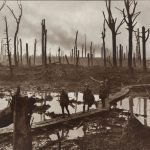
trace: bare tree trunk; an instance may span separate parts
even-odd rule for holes
[[[65,55],[65,58],[68,65],[69,65],[69,61],[67,55]]]
[[[145,29],[145,28],[143,25],[142,30],[142,39],[143,53],[143,68],[145,72],[147,70],[146,63],[146,43],[149,37],[150,31],[149,33],[149,28],[146,32]],[[146,34],[147,32],[147,36],[146,38]]]
[[[132,35],[133,29],[132,28],[130,29],[129,27],[129,46],[128,59],[128,66],[129,70],[130,70],[134,69],[132,67],[132,51],[133,47],[132,43],[134,43],[132,41],[133,37],[133,33]]]
[[[90,50],[90,65],[93,66],[93,52],[92,43],[91,41]]]
[[[15,66],[18,66],[17,57],[17,45],[16,47],[17,36],[19,31],[20,23],[22,15],[22,4],[21,3],[17,3],[20,10],[20,14],[18,18],[16,17],[13,10],[7,5],[8,8],[12,14],[16,22],[16,26],[17,24],[15,33],[14,38],[14,58]]]
[[[105,21],[104,19],[103,27],[102,36],[103,44],[103,48],[101,53],[103,54],[101,54],[103,59],[104,59],[104,67],[106,67],[106,53],[105,42],[106,30],[105,25]]]
[[[83,59],[83,54],[84,46],[82,43],[82,57]]]
[[[61,54],[60,56],[61,50],[59,46],[58,53],[59,64],[61,64]]]
[[[86,34],[85,36],[85,59],[87,54],[86,43]]]
[[[35,38],[34,47],[34,64],[35,66],[36,56],[36,50],[37,40]]]
[[[112,35],[112,55],[113,63],[113,67],[117,67],[116,52],[116,37],[118,33],[119,28],[123,25],[124,21],[124,20],[123,18],[117,27],[116,26],[117,18],[114,18],[112,14],[111,5],[111,0],[106,0],[106,7],[108,15],[108,19],[107,20],[105,14],[103,11],[103,15],[106,22],[108,26],[111,31]]]
[[[134,53],[133,60],[133,64],[135,68],[136,66],[136,54]]]
[[[89,52],[87,56],[88,60],[88,68],[90,65],[90,56]]]
[[[28,47],[28,43],[26,43],[26,62],[28,66],[29,64],[29,58]]]
[[[5,19],[6,33],[6,40],[7,50],[9,63],[10,73],[11,76],[13,76],[13,71],[12,66],[11,55],[9,41],[9,35],[8,30],[7,19],[5,16],[4,20]]]
[[[22,40],[20,38],[20,58],[21,66],[23,64],[22,55]]]
[[[122,59],[123,54],[121,53],[123,53],[122,49],[122,45],[120,43],[119,54],[119,61],[120,67],[122,67],[122,63],[123,57]]]
[[[45,20],[43,19],[41,24],[42,28],[42,36],[41,41],[42,39],[41,43],[42,49],[42,65],[44,65],[44,54],[45,56],[44,51],[44,30]]]
[[[112,37],[113,49],[113,53],[112,51],[113,57],[113,66],[116,67],[117,67],[117,63],[116,54],[116,34],[114,33],[112,33]]]
[[[49,64],[51,64],[51,53],[49,56]]]
[[[45,67],[47,64],[47,29],[45,29],[45,45],[44,46],[45,50],[44,55],[45,53],[45,59],[44,57],[45,61]]]

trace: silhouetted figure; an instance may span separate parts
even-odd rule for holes
[[[86,85],[86,89],[84,90],[83,97],[83,103],[84,101],[83,108],[83,112],[85,112],[85,105],[88,105],[88,112],[89,110],[89,109],[92,105],[93,104],[95,99],[93,94],[91,90],[90,90],[88,85]]]
[[[62,89],[60,96],[60,105],[62,110],[63,118],[65,116],[64,113],[64,108],[65,108],[68,114],[69,117],[70,115],[70,113],[68,107],[69,103],[69,99],[68,95],[64,89]]]
[[[108,96],[109,96],[109,90],[110,88],[108,79],[105,79],[105,80],[101,82],[100,86],[99,95],[100,100],[101,98],[102,104],[102,108],[105,108],[105,101]]]

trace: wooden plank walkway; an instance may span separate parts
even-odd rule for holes
[[[82,113],[84,112],[79,112],[75,114],[73,114],[69,117],[62,118],[62,117],[57,118],[53,119],[51,119],[44,121],[36,123],[34,123],[32,127],[33,129],[37,128],[41,128],[43,127],[57,125],[68,122],[81,119],[84,118],[92,116],[92,115],[101,114],[107,111],[107,109],[93,109],[88,112]]]
[[[130,91],[130,89],[135,88],[141,87],[141,86],[145,88],[148,87],[150,87],[150,84],[145,84],[141,85],[137,85],[127,86],[123,88],[118,92],[114,94],[109,96],[109,97],[106,101],[106,109],[96,108],[98,109],[90,110],[90,111],[85,113],[79,112],[75,114],[72,114],[71,117],[62,118],[60,117],[55,119],[51,119],[44,121],[36,123],[33,123],[32,128],[34,130],[41,128],[54,126],[57,125],[80,119],[94,115],[98,114],[102,114],[107,111],[109,110],[110,106],[111,105],[112,105],[118,101],[122,99],[128,95]],[[0,135],[2,134],[6,134],[14,132],[13,131],[13,124],[12,126],[0,129]]]

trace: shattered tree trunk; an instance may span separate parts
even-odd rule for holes
[[[77,42],[78,36],[78,31],[76,31],[75,44],[75,52],[76,62],[76,66],[77,68],[79,64],[78,51],[78,46]]]
[[[45,67],[47,64],[47,30],[46,28],[44,32],[45,36],[45,42],[44,49],[45,47],[44,52],[45,56],[44,57],[45,62],[44,63]]]
[[[103,28],[102,34],[103,46],[103,51],[102,56],[104,60],[104,67],[106,67],[106,51],[105,44],[106,30],[105,25],[105,21],[104,19]]]
[[[35,38],[34,47],[34,64],[35,66],[36,56],[36,52],[37,40]]]
[[[9,63],[10,73],[12,77],[13,75],[13,71],[12,66],[11,55],[9,41],[9,36],[8,29],[7,18],[5,17],[6,33],[6,40],[7,50]]]
[[[17,36],[17,59],[18,67],[20,62],[19,55],[19,41]]]
[[[132,57],[133,45],[133,41],[132,43],[133,39],[133,31],[132,27],[129,27],[129,31],[128,29],[129,33],[129,46],[128,59],[128,66],[129,70],[130,70],[134,69],[132,67]]]
[[[137,35],[135,31],[136,41],[136,54],[137,60],[140,62],[140,66],[142,61],[141,58],[141,51],[140,40],[140,36],[139,27],[137,30]]]
[[[21,65],[23,65],[22,52],[22,40],[20,38],[20,61]]]
[[[86,42],[86,34],[85,36],[85,59],[87,55]]]
[[[49,56],[49,64],[51,64],[51,53]]]
[[[133,60],[133,64],[135,68],[136,66],[136,54],[134,53]]]
[[[60,55],[61,51],[60,47],[59,46],[58,53],[59,64],[61,64],[61,53]]]
[[[93,66],[93,50],[92,43],[91,41],[90,50],[90,65]]]
[[[28,43],[26,43],[26,62],[28,66],[29,64],[29,58],[28,47]]]
[[[69,61],[67,55],[65,55],[65,58],[68,65],[69,65]]]
[[[88,52],[87,56],[88,60],[88,68],[90,65],[90,54]]]
[[[146,63],[146,43],[149,37],[149,28],[146,32],[144,25],[142,28],[142,39],[143,53],[143,70],[146,71],[147,70]],[[146,38],[146,33],[148,33],[147,36]]]
[[[122,46],[120,43],[119,50],[119,64],[121,68],[122,66],[123,55],[123,51]]]
[[[45,24],[45,19],[43,19],[41,24],[42,28],[42,45],[41,43],[42,47],[42,65],[46,66],[47,64],[47,30]]]
[[[13,104],[14,109],[13,114],[14,125],[13,140],[13,150],[32,150],[32,142],[31,129],[30,122],[32,111],[32,109],[33,105],[32,100],[27,97],[21,97],[20,94],[20,89],[19,87],[16,94],[13,98]]]
[[[84,46],[82,43],[82,58],[83,58]]]
[[[41,24],[42,28],[42,33],[41,44],[42,48],[41,46],[42,50],[42,66],[44,63],[44,21],[43,19]]]
[[[114,33],[112,34],[112,38],[113,50],[113,54],[112,52],[113,58],[113,67],[117,67],[117,63],[116,54],[116,33]]]

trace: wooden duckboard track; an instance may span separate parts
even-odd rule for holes
[[[32,127],[33,130],[46,127],[56,126],[60,124],[66,123],[72,121],[77,120],[94,115],[98,114],[102,114],[107,111],[109,110],[110,106],[111,105],[122,99],[128,95],[130,91],[130,89],[134,88],[145,87],[143,88],[150,87],[150,84],[143,84],[141,85],[137,85],[127,86],[123,88],[118,92],[114,94],[109,96],[109,98],[105,101],[107,101],[106,105],[106,109],[101,109],[99,108],[94,110],[90,110],[89,112],[82,113],[84,112],[79,112],[75,114],[72,114],[71,117],[67,117],[63,118],[59,117],[60,118],[51,119],[44,121],[36,123],[33,124]],[[13,127],[11,126],[12,127],[8,127],[0,129],[0,135],[2,134],[6,134],[14,132],[13,131]]]
[[[36,123],[32,125],[33,130],[34,129],[37,128],[41,128],[43,127],[57,125],[62,124],[67,122],[81,119],[87,117],[94,115],[103,113],[107,111],[107,109],[94,109],[96,110],[91,110],[88,112],[82,113],[84,112],[79,112],[75,114],[73,114],[69,117],[61,118],[61,117],[53,119],[51,119],[41,122]]]

